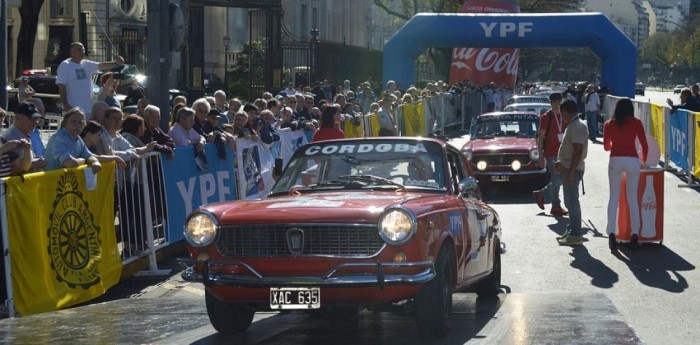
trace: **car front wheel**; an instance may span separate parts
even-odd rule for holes
[[[445,245],[441,250],[435,263],[436,274],[435,278],[428,283],[414,299],[415,308],[414,314],[418,327],[422,329],[425,333],[431,336],[440,337],[444,336],[449,332],[451,324],[452,298],[453,287],[452,280],[453,265],[451,258],[451,251],[449,247]]]
[[[254,309],[248,306],[219,300],[212,295],[208,290],[205,290],[205,299],[208,316],[213,327],[220,333],[227,335],[236,334],[247,330],[251,324],[255,313]]]

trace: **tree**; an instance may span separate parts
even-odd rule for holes
[[[33,63],[34,47],[39,19],[39,12],[44,3],[44,0],[22,0],[19,10],[21,22],[17,43],[17,58],[15,75],[20,75],[23,70],[29,69],[33,69]]]

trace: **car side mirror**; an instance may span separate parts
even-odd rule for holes
[[[481,192],[478,184],[478,180],[471,176],[470,176],[460,181],[459,186],[459,193],[460,197],[465,198],[477,199],[481,199]]]

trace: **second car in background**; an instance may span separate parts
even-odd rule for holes
[[[470,140],[464,144],[461,151],[466,157],[481,185],[486,189],[495,184],[504,184],[514,182],[531,182],[537,186],[547,183],[548,177],[547,170],[538,166],[539,152],[537,148],[536,139],[540,115],[533,112],[495,112],[480,115],[472,127]]]

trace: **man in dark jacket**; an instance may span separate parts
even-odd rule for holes
[[[679,105],[674,105],[671,99],[669,97],[667,100],[668,105],[672,108],[672,112],[674,112],[678,109],[685,109],[694,112],[700,112],[700,103],[693,95],[691,89],[686,87],[682,89],[680,94],[681,104]]]

